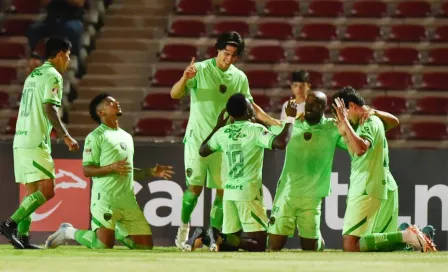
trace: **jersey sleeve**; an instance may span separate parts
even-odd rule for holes
[[[95,166],[100,166],[100,156],[101,150],[100,143],[100,139],[96,136],[92,134],[89,134],[86,139],[85,141],[83,155],[83,165],[86,166],[92,165]]]
[[[346,143],[343,137],[341,136],[339,136],[337,140],[336,146],[342,149],[347,150],[348,150],[347,144]]]
[[[219,144],[219,140],[221,132],[221,129],[215,133],[207,143],[209,147],[212,151],[220,151],[221,149],[221,145]]]
[[[198,74],[200,73],[201,65],[200,65],[197,63],[195,63],[195,66],[197,70],[196,76],[192,78],[187,81],[185,88],[185,94],[189,94],[190,93],[192,89],[197,89],[197,82]]]
[[[59,107],[61,106],[61,102],[63,93],[63,81],[62,76],[58,75],[53,75],[49,77],[45,83],[45,87],[43,103],[45,104],[48,103],[53,104]]]
[[[264,127],[262,126],[256,126],[255,130],[256,144],[261,147],[268,149],[272,149],[272,143],[274,139],[276,136],[275,134]]]
[[[374,137],[377,132],[378,134],[378,124],[372,119],[368,119],[360,128],[358,136],[364,139],[365,139],[370,142],[371,147],[375,146],[374,145]]]
[[[254,102],[253,98],[250,92],[249,83],[246,75],[244,75],[244,79],[243,80],[241,93],[252,103],[254,103]]]

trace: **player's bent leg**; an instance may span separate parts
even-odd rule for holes
[[[360,237],[351,235],[343,235],[343,251],[350,252],[358,252],[360,251],[359,242]]]
[[[270,232],[268,239],[268,246],[269,250],[274,251],[279,251],[283,249],[287,241],[288,237],[289,236],[283,235],[271,234]]]
[[[130,235],[129,237],[131,238],[135,245],[135,249],[152,249],[153,247],[153,242],[152,235]]]
[[[300,242],[302,250],[307,251],[320,251],[324,250],[325,246],[324,240],[321,238],[316,239],[312,239],[300,237]]]
[[[181,218],[181,225],[179,226],[177,234],[175,239],[175,243],[178,248],[182,249],[184,244],[188,239],[190,227],[189,229],[189,222],[192,214],[197,204],[198,199],[203,190],[203,186],[193,185],[189,185],[187,189],[184,193],[182,201]]]
[[[17,230],[17,237],[20,241],[25,249],[42,249],[41,247],[30,242],[29,231],[32,220],[31,215],[22,220],[18,225]],[[38,189],[37,183],[28,183],[30,184],[26,184],[27,195],[25,196],[28,196],[36,192]],[[16,249],[20,249],[19,247],[15,247]]]
[[[116,222],[116,229],[115,234],[117,239],[130,249],[152,249],[153,247],[152,231],[142,211],[135,201],[134,207],[122,211],[122,215],[120,220]]]
[[[207,188],[216,189],[216,196],[211,208],[210,213],[210,224],[215,234],[212,238],[216,240],[217,238],[217,233],[222,230],[223,218],[223,196],[224,192],[223,187],[223,175],[225,175],[225,169],[226,165],[222,159],[222,152],[218,152],[211,155],[206,159],[207,167]]]

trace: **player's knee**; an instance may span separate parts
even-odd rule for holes
[[[51,199],[55,196],[55,191],[54,187],[44,187],[41,191],[47,201]]]
[[[202,186],[198,186],[190,185],[188,188],[189,191],[195,195],[200,196],[200,195],[202,192],[203,188]]]
[[[281,251],[283,248],[283,246],[279,244],[274,243],[270,243],[269,246],[269,250],[272,251]]]
[[[217,189],[216,192],[216,196],[220,196],[222,199],[224,192],[225,191],[221,189]]]
[[[360,252],[358,242],[356,242],[352,240],[344,240],[343,243],[343,251],[348,252]]]

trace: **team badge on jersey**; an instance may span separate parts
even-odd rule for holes
[[[59,87],[58,86],[54,86],[52,89],[52,93],[55,95],[57,95],[59,91]]]
[[[304,134],[304,138],[307,142],[308,141],[312,138],[312,133],[308,132],[305,132]]]
[[[275,223],[275,217],[271,216],[273,217],[270,217],[269,221],[269,225],[274,225]]]
[[[221,84],[219,87],[220,91],[222,94],[226,93],[227,90],[227,86]]]
[[[186,175],[187,177],[191,177],[193,172],[193,169],[191,168],[187,168],[186,171]]]
[[[125,149],[126,151],[127,147],[126,143],[122,142],[121,141],[120,146],[124,151]]]

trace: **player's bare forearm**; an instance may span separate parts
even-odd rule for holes
[[[345,132],[346,132],[343,136],[345,141],[346,141],[348,149],[351,154],[356,154],[357,156],[361,156],[365,154],[370,146],[370,142],[358,136],[352,127],[347,119],[346,119],[342,121],[344,126],[345,126]]]
[[[277,149],[281,150],[285,149],[291,137],[293,125],[292,123],[286,123],[281,133],[275,137],[272,143],[272,149]]]
[[[252,103],[252,105],[255,111],[256,117],[259,120],[269,125],[276,125],[281,126],[281,122],[278,120],[270,116],[260,107],[255,103]]]
[[[59,116],[57,108],[54,104],[46,103],[45,105],[44,103],[45,111],[50,122],[56,131],[60,136],[65,136],[69,135],[68,131],[67,130],[63,124]]]
[[[199,152],[200,156],[205,157],[206,157],[212,154],[215,151],[212,151],[208,145],[208,141],[212,138],[212,136],[220,129],[215,127],[208,137],[205,139],[201,145]]]
[[[171,98],[175,99],[179,99],[183,97],[185,94],[185,90],[188,79],[184,77],[182,77],[179,81],[175,83],[170,92]]]
[[[109,164],[111,165],[102,166],[86,165],[83,166],[84,177],[99,177],[104,176],[110,174],[114,172],[113,164]]]
[[[394,128],[398,126],[399,124],[399,119],[395,116],[387,112],[376,110],[374,110],[374,115],[375,115],[380,118],[383,123],[385,127],[386,131]]]

